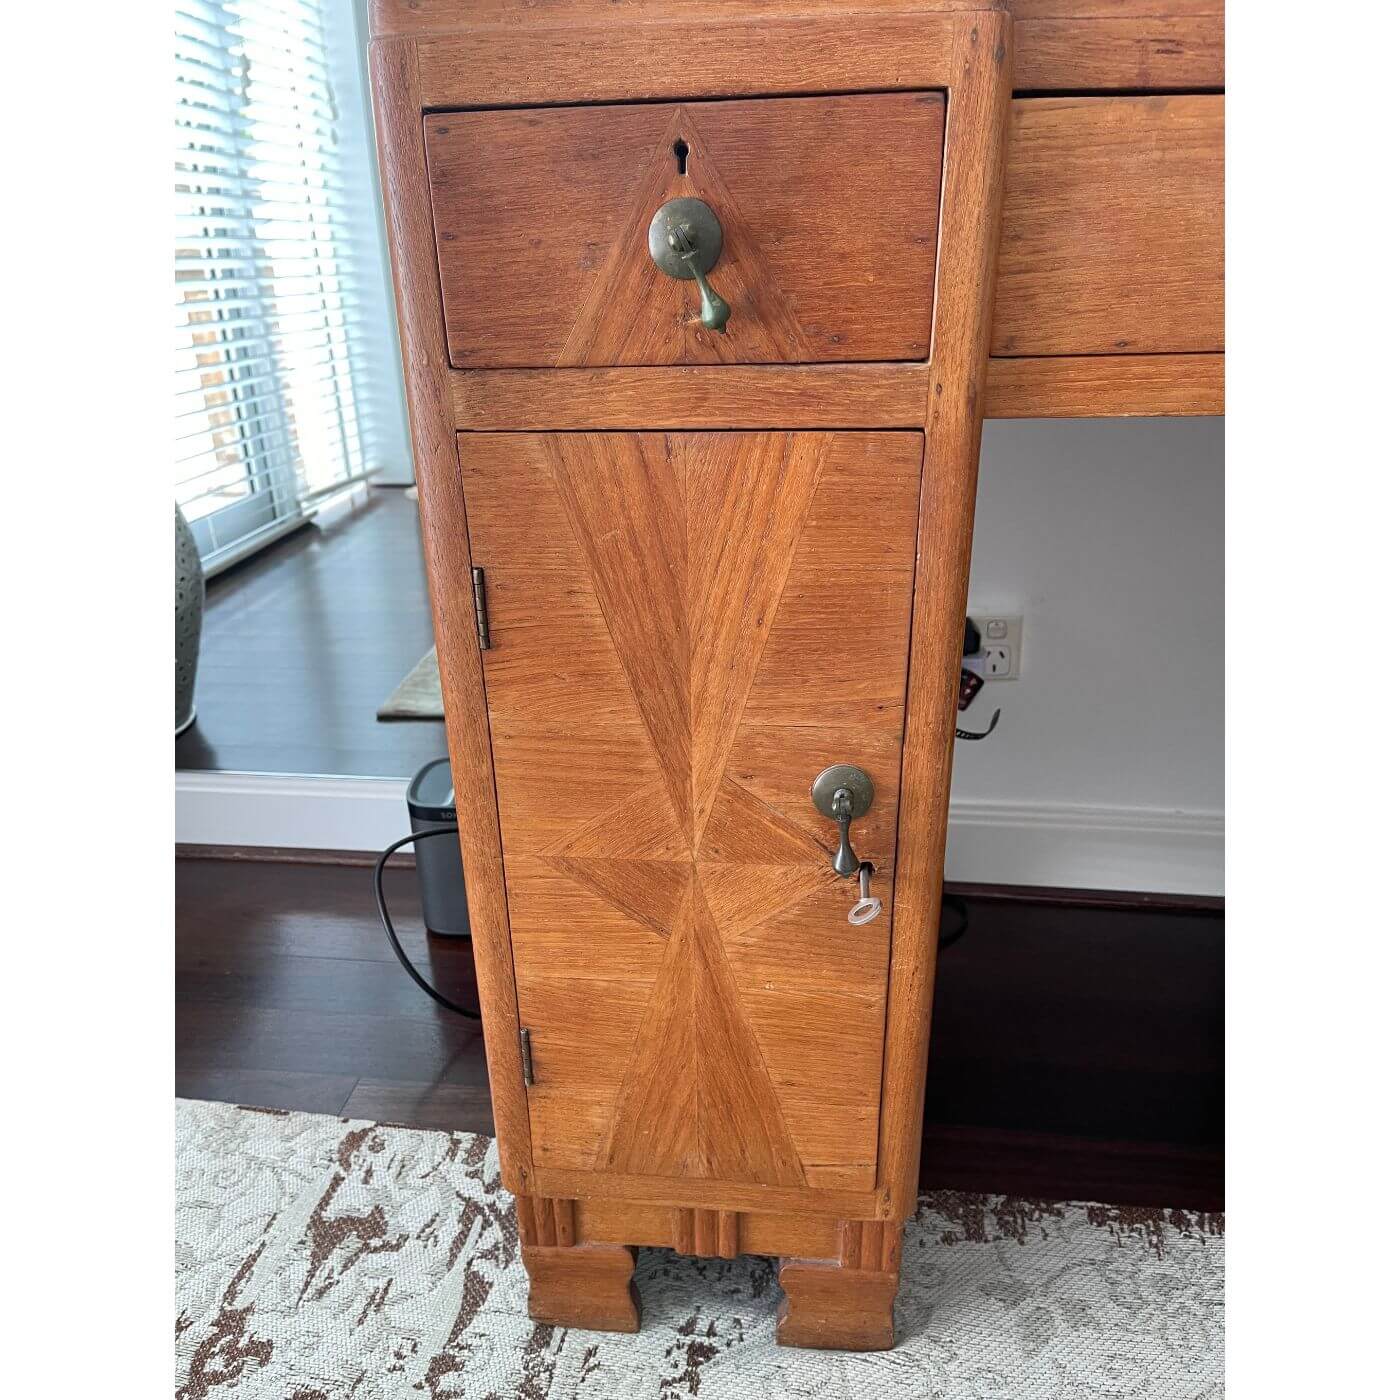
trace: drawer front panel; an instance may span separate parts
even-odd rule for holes
[[[493,645],[483,655],[521,1025],[530,1028],[535,1079],[528,1098],[536,1165],[647,1176],[870,1190],[875,1182],[895,840],[922,440],[920,433],[692,433],[462,434],[459,443],[473,563],[485,568]],[[830,870],[836,829],[811,806],[812,778],[833,762],[858,763],[875,781],[874,805],[851,829],[857,855],[874,862],[883,915],[860,928],[847,923],[856,887]]]
[[[449,355],[462,368],[909,360],[928,356],[943,136],[944,98],[934,92],[429,114],[425,136]],[[679,196],[708,202],[723,229],[723,248],[708,278],[733,311],[723,334],[701,326],[696,286],[660,272],[648,252],[648,228],[658,207]]]
[[[992,341],[993,356],[1118,355],[1222,351],[1224,344],[1224,97],[1219,95],[1023,99],[1012,103]],[[1131,403],[1111,411],[1133,411]]]

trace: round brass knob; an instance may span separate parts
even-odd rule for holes
[[[691,197],[681,197],[669,201],[656,211],[649,229],[648,242],[650,255],[661,271],[678,280],[693,278],[698,287],[701,300],[701,323],[708,329],[723,333],[731,313],[730,305],[712,289],[705,275],[717,264],[723,245],[723,232],[717,216],[705,201]]]

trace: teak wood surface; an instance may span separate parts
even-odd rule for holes
[[[454,774],[470,774],[469,799],[459,805],[460,841],[477,968],[478,985],[503,1184],[516,1193],[529,1191],[530,1132],[516,1010],[516,997],[481,656],[477,643],[465,514],[458,469],[449,370],[438,289],[422,130],[422,99],[415,42],[393,40],[371,43],[371,82],[412,443],[450,757]]]
[[[757,1249],[786,1256],[780,1342],[843,1347],[890,1346],[902,1222],[914,1207],[962,632],[1014,67],[1011,15],[962,3],[679,7],[663,0],[606,23],[572,0],[511,14],[494,0],[458,5],[379,5],[372,71],[416,464],[503,1178],[519,1196],[533,1317],[568,1325],[636,1327],[630,1247],[659,1241],[699,1253]],[[654,286],[642,251],[652,208],[680,192],[703,192],[722,214],[736,308],[730,341],[698,327],[693,288]],[[877,805],[855,829],[857,851],[875,861],[886,916],[860,930],[844,921],[853,894],[826,864],[834,837],[808,803],[811,776],[831,761],[859,762],[876,777]],[[821,126],[839,153],[890,133],[856,190],[873,235],[861,246],[842,172],[810,163],[802,133]],[[493,645],[477,645],[471,566],[485,567]],[[846,363],[821,364],[832,335],[844,337]],[[798,198],[822,173],[825,211]],[[683,136],[696,165],[683,175],[671,147]],[[1036,22],[1076,22],[1045,0]],[[527,1086],[520,1031],[529,1031],[534,1082]],[[915,189],[919,162],[942,186]]]
[[[464,799],[463,846],[504,1178],[527,1202],[533,1316],[574,1325],[636,1326],[628,1260],[651,1208],[668,1211],[673,1241],[694,1249],[762,1247],[815,1262],[792,1270],[779,1339],[805,1345],[889,1346],[895,1273],[864,1268],[848,1242],[867,1220],[897,1236],[915,1187],[954,708],[1010,82],[1010,25],[1002,13],[928,19],[927,76],[948,101],[933,331],[924,371],[922,432],[790,431],[779,421],[751,433],[465,433],[452,450],[458,402],[438,284],[424,117],[434,95],[418,81],[437,42],[377,41],[372,68],[452,761]],[[882,794],[860,834],[886,880],[887,920],[854,939],[813,811],[802,809],[812,773],[855,747]],[[476,646],[468,584],[473,560],[488,559],[497,646]],[[841,89],[844,64],[834,37],[802,60],[818,89]],[[591,1201],[612,1202],[614,1242],[587,1236]],[[806,1074],[812,1058],[848,1061],[844,1079]],[[535,1083],[526,1093],[519,1032],[531,1030]],[[595,102],[607,89],[585,84],[572,97]]]
[[[1223,1210],[1222,971],[1222,901],[1030,888],[949,886],[967,901],[975,933],[939,961],[919,1189],[952,1189],[1202,1210]],[[368,853],[188,846],[177,851],[176,1088],[184,1096],[396,1122],[428,1129],[494,1133],[481,1028],[434,1007],[403,975],[364,896]],[[418,896],[414,871],[406,864],[387,870],[386,891],[407,952],[448,996],[467,1005],[476,997],[470,940],[433,937],[417,926]],[[647,1207],[620,1197],[575,1202],[585,1239],[674,1246],[676,1212],[665,1202]],[[736,1209],[743,1252],[830,1256],[833,1219],[791,1214],[782,1223],[812,1222],[808,1234],[773,1250],[775,1216],[740,1211],[731,1203],[711,1210]],[[393,597],[375,614],[392,626]]]
[[[1224,0],[1011,0],[1009,7],[1015,21],[1014,83],[1017,90],[1049,91],[1184,90],[1224,86]],[[376,35],[421,38],[459,33],[467,16],[484,31],[534,28],[558,32],[607,20],[616,25],[663,25],[695,16],[695,0],[535,0],[530,6],[507,0],[370,0],[371,31]],[[981,0],[765,0],[760,9],[765,16],[835,15],[861,27],[873,16],[915,12],[928,16],[996,8]],[[760,7],[752,0],[706,0],[705,13],[733,19],[751,18]]]
[[[1153,97],[1026,98],[1013,101],[986,418],[1215,414],[1223,412],[1223,97],[1215,94]],[[914,363],[867,364],[769,365],[766,375],[733,372],[724,366],[610,367],[564,374],[521,369],[451,374],[456,426],[463,429],[730,427],[912,427],[923,423],[923,369]],[[692,295],[676,282],[670,294]]]
[[[426,140],[450,360],[466,368],[907,360],[928,356],[944,101],[937,93],[889,93],[758,101],[645,104],[437,114],[426,120]],[[697,291],[655,267],[643,234],[659,206],[679,195],[706,200],[720,220],[725,247],[709,279],[734,310],[726,335],[709,334],[690,315]]]
[[[462,435],[459,439],[473,564],[485,567],[491,588],[492,646],[484,661],[521,1022],[531,1029],[535,1083],[529,1096],[535,1166],[776,1186],[874,1189],[893,861],[922,442],[920,433],[723,433]],[[846,923],[851,888],[831,871],[832,826],[809,802],[811,778],[834,760],[857,762],[875,779],[875,804],[852,828],[888,912],[858,929]],[[851,529],[852,502],[880,529]]]
[[[1216,94],[1123,98],[1049,98],[1017,101],[1012,107],[992,345],[994,356],[1028,356],[1219,352],[1224,348],[1224,99]]]
[[[1008,192],[1008,238],[999,285],[998,356],[1049,363],[991,367],[996,393],[986,417],[1222,413],[1223,371],[1200,355],[1219,351],[1222,334],[1223,96],[1223,75],[1223,6],[1219,0],[1014,0],[1016,86]],[[950,60],[940,23],[958,14],[986,8],[975,0],[778,0],[760,7],[747,0],[707,5],[703,23],[683,0],[551,0],[523,9],[507,0],[382,0],[371,7],[373,32],[421,40],[421,94],[428,108],[519,106],[770,94],[936,88]],[[1125,366],[1086,373],[1081,356],[1147,352],[1181,355],[1170,393],[1162,378]],[[1182,91],[1162,102],[1121,94]],[[587,426],[648,426],[616,417]],[[1048,103],[1040,96],[1060,89],[1079,95]],[[465,413],[458,426],[480,426]]]
[[[1224,409],[1224,354],[1103,355],[991,358],[986,389],[986,418],[1010,418],[1219,415]]]

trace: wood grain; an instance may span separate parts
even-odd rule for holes
[[[1009,8],[1018,26],[1028,20],[1062,19],[1073,18],[1091,21],[1128,18],[1175,18],[1196,16],[1224,18],[1225,0],[1010,0]],[[389,4],[406,3],[414,6],[439,4],[443,6],[460,5],[461,0],[389,0]],[[574,3],[587,4],[592,0],[573,0]],[[572,0],[556,0],[556,3],[570,3]],[[1022,30],[1018,27],[1016,33],[1018,41]]]
[[[784,1294],[777,1325],[777,1340],[780,1345],[857,1351],[886,1350],[894,1345],[893,1303],[898,1289],[902,1230],[901,1221],[842,1221],[839,1260],[785,1258],[779,1270],[779,1282]]]
[[[463,430],[568,430],[723,428],[922,428],[927,396],[927,368],[921,363],[848,365],[699,366],[454,371],[451,378],[456,427]]]
[[[624,1246],[583,1244],[566,1247],[521,1245],[521,1257],[529,1279],[528,1313],[532,1320],[553,1326],[630,1333],[640,1329],[640,1300],[632,1278],[636,1260],[636,1250]]]
[[[1224,354],[1198,354],[1052,356],[1024,358],[993,358],[989,363],[986,390],[986,417],[1004,418],[1219,415],[1224,412]]]
[[[926,438],[927,464],[920,499],[919,537],[905,725],[894,918],[885,1037],[885,1076],[881,1114],[878,1182],[888,1207],[868,1214],[901,1220],[914,1209],[932,999],[961,653],[999,228],[999,201],[1005,157],[1011,78],[1011,26],[1005,16],[958,21],[962,57],[949,98],[949,143],[936,291],[937,312]]]
[[[1018,90],[1053,91],[1184,89],[1224,86],[1224,28],[1222,0],[1011,0],[1016,42],[1015,86]],[[425,37],[458,35],[467,24],[519,33],[596,25],[606,14],[637,31],[693,19],[696,10],[690,0],[549,0],[523,7],[511,0],[479,0],[468,7],[459,0],[371,0],[371,33]],[[705,12],[733,23],[760,16],[798,19],[821,16],[864,25],[874,16],[897,19],[1000,8],[983,0],[710,0]]]
[[[516,1197],[517,1222],[521,1243],[530,1246],[569,1247],[576,1243],[574,1202],[570,1200],[533,1197],[523,1194]]]
[[[424,38],[377,53],[379,82],[396,90],[380,118],[396,252],[411,402],[433,422],[414,439],[433,528],[429,567],[459,610],[456,632],[438,631],[450,707],[472,711],[472,733],[453,740],[457,772],[495,771],[485,962],[504,965],[535,1048],[529,1169],[508,1182],[534,1203],[525,1251],[535,1318],[567,1325],[637,1325],[627,1250],[580,1242],[598,1200],[636,1208],[639,1228],[678,1227],[673,1210],[691,1210],[687,1238],[700,1249],[783,1245],[784,1228],[749,1231],[746,1215],[800,1216],[816,1250],[785,1265],[781,1340],[815,1345],[888,1346],[898,1258],[896,1225],[913,1205],[961,636],[1012,65],[1012,22],[1005,12],[878,8],[854,26],[850,12],[762,14],[721,1],[721,18],[588,26],[560,18]],[[554,346],[544,364],[654,362],[735,351],[748,360],[819,359],[832,334],[846,337],[836,361],[931,353],[924,420],[929,472],[917,432],[470,432],[460,435],[460,496],[446,507],[443,440],[458,419],[441,310],[458,336],[467,293],[451,290],[469,227],[442,211],[465,189],[498,254],[523,216],[489,202],[518,195],[539,217],[564,188],[588,220],[594,180],[613,219],[629,224],[675,185],[662,148],[685,122],[706,193],[723,211],[751,340],[699,347],[657,314],[647,270],[613,228],[584,251],[595,277],[559,303],[504,308],[494,285],[469,288],[517,317],[516,343]],[[897,252],[929,271],[929,245],[906,215],[873,269],[837,237],[834,290],[792,265],[776,229],[810,245],[805,198],[821,172],[829,202],[845,198],[895,110],[921,129],[944,113],[932,90],[947,90],[946,161],[934,297],[914,296],[923,325],[906,337]],[[407,120],[439,107],[571,106],[612,102],[686,105],[590,111],[565,147],[597,163],[536,180],[516,141],[510,181],[434,160],[441,244],[428,247],[426,142],[529,117],[554,132],[568,114],[481,112]],[[877,807],[853,835],[876,858],[887,914],[855,935],[838,920],[847,894],[826,863],[832,837],[800,811],[819,754],[879,769]],[[851,228],[874,224],[923,178],[931,233],[937,140],[891,140],[930,159],[923,171],[874,181]],[[800,105],[830,127],[856,111],[877,113],[817,168],[777,118]],[[474,646],[465,570],[484,565],[501,618],[485,658]],[[491,1034],[515,1048],[516,1009],[498,965]],[[881,514],[878,532],[850,528],[854,502]],[[518,944],[499,904],[502,859]],[[446,269],[441,299],[427,278],[437,252]],[[818,313],[839,292],[851,323]],[[795,103],[714,100],[789,95]]]
[[[1224,87],[1224,19],[1220,13],[1168,15],[1148,13],[1017,20],[1015,86],[1018,91],[1175,90]]]
[[[992,347],[997,356],[1066,355],[1220,351],[1224,344],[1223,245],[1224,99],[1218,96],[1018,99],[1012,106]]]
[[[834,829],[810,807],[810,779],[842,753],[870,769],[878,799],[855,833],[887,896],[893,845],[921,448],[917,433],[464,434],[460,444],[473,559],[486,569],[493,600],[493,644],[485,662],[522,1021],[531,1028],[537,1079],[530,1098],[540,1165],[619,1174],[842,1189],[873,1186],[886,959],[883,918],[852,937],[844,916],[853,897],[828,866]],[[865,493],[883,528],[854,536],[845,527],[851,499]],[[850,682],[828,685],[832,666]]]
[[[448,340],[453,364],[464,368],[911,360],[927,355],[942,140],[942,97],[932,93],[888,93],[827,98],[450,113],[427,118],[426,138]],[[695,286],[662,274],[649,255],[646,232],[658,207],[681,195],[706,200],[724,229],[724,250],[709,279],[734,310],[725,334],[702,329]],[[688,147],[683,175],[674,148],[679,140]]]
[[[974,933],[939,963],[936,1054],[930,1061],[920,1188],[1222,1210],[1223,902],[1137,894],[949,884],[945,889],[967,900]],[[494,1132],[480,1029],[432,1006],[403,976],[364,891],[369,852],[343,853],[347,866],[294,863],[290,851],[268,861],[196,848],[176,859],[176,1088],[182,1096],[350,1116],[438,1130]],[[417,889],[410,869],[387,871],[388,899],[408,954],[440,987],[459,1000],[473,992],[472,950],[417,928]],[[759,1213],[740,1220],[742,1252],[834,1258],[821,1216],[803,1233],[776,1236],[776,1217]],[[596,1242],[668,1244],[672,1225],[669,1208],[593,1200],[615,1233],[578,1235]],[[417,1033],[424,1015],[440,1024],[432,1038]],[[624,1218],[653,1233],[617,1233]],[[777,949],[767,965],[783,966]]]
[[[452,372],[456,426],[463,429],[512,431],[723,427],[730,428],[904,428],[921,426],[926,407],[927,368],[917,365],[700,367]],[[1157,355],[1074,355],[994,357],[989,361],[985,409],[989,418],[1055,417],[1184,416],[1224,412],[1224,356],[1220,353]]]
[[[877,1191],[818,1186],[779,1186],[741,1181],[723,1181],[694,1177],[679,1178],[631,1175],[538,1165],[533,1173],[538,1189],[584,1202],[606,1201],[647,1206],[662,1205],[772,1214],[806,1214],[818,1217],[849,1218],[881,1217],[886,1197]],[[743,1243],[743,1252],[779,1252],[764,1250]]]
[[[424,105],[433,108],[480,107],[536,107],[571,104],[720,98],[933,89],[946,85],[952,62],[951,27],[960,16],[944,21],[916,12],[877,13],[864,17],[855,43],[850,15],[820,13],[697,20],[691,5],[683,18],[664,25],[603,24],[595,14],[590,24],[484,28],[421,41],[419,51]]]
[[[460,838],[503,1183],[514,1193],[529,1190],[531,1151],[516,1015],[516,997],[483,676],[474,623],[470,560],[455,443],[445,341],[433,269],[434,249],[421,130],[422,98],[413,43],[382,39],[371,46],[370,71],[413,450],[436,643],[442,677],[448,748],[455,773],[473,773],[473,796],[459,811]]]
[[[841,1223],[839,1262],[845,1267],[876,1272],[897,1273],[902,1243],[903,1221],[849,1220]]]
[[[673,1214],[673,1235],[671,1243],[676,1252],[702,1257],[736,1258],[738,1251],[738,1215],[735,1211],[688,1208],[677,1208]]]
[[[711,1217],[716,1248],[728,1249],[732,1243],[734,1255],[747,1254],[787,1255],[814,1259],[839,1257],[839,1220],[806,1210],[783,1213],[683,1207],[632,1200],[617,1200],[593,1196],[574,1202],[578,1243],[611,1243],[669,1247],[688,1254],[693,1236],[694,1223],[702,1214]]]
[[[1223,1210],[1223,912],[1220,901],[1181,901],[1123,893],[948,885],[967,901],[974,933],[939,963],[937,1041],[926,1099],[920,1188]],[[333,1114],[449,1131],[493,1132],[484,1053],[477,1028],[432,1006],[402,974],[365,893],[364,868],[225,858],[198,849],[176,861],[176,1090],[181,1096]],[[391,869],[386,882],[390,905],[409,956],[459,1000],[472,988],[471,951],[455,939],[430,939],[415,925],[417,893],[411,870]],[[671,1207],[594,1198],[574,1203],[579,1241],[670,1245]],[[740,1217],[740,1252],[811,1258],[836,1257],[829,1216],[759,1213]],[[440,1028],[426,1039],[416,1030],[425,1012]],[[363,867],[370,855],[346,852]]]
[[[694,16],[693,0],[533,0],[526,6],[518,0],[369,0],[370,32],[377,37],[392,34],[413,37],[459,32],[467,28],[527,28],[544,24],[552,26],[596,24],[603,15],[630,26],[667,25]],[[897,12],[937,15],[1001,8],[996,0],[709,0],[705,12],[723,18],[822,13],[864,18],[872,13]],[[1072,13],[1091,12],[1095,5],[1123,3],[1119,0],[1073,0]],[[1182,0],[1149,0],[1160,7],[1176,4]],[[1047,0],[1028,0],[1032,6],[1043,6]],[[1212,0],[1191,0],[1195,3],[1210,4]]]

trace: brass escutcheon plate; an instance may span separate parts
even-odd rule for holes
[[[834,819],[833,799],[836,792],[844,787],[851,793],[851,819],[856,820],[868,811],[873,801],[874,791],[873,781],[863,769],[849,764],[837,764],[827,768],[817,775],[811,789],[812,804],[825,818]]]
[[[649,253],[656,265],[670,277],[685,281],[693,277],[691,267],[668,242],[669,233],[678,225],[683,225],[695,250],[694,265],[701,273],[708,273],[717,263],[723,247],[723,231],[717,216],[705,201],[692,197],[679,197],[669,201],[658,209],[651,222],[648,234]]]

